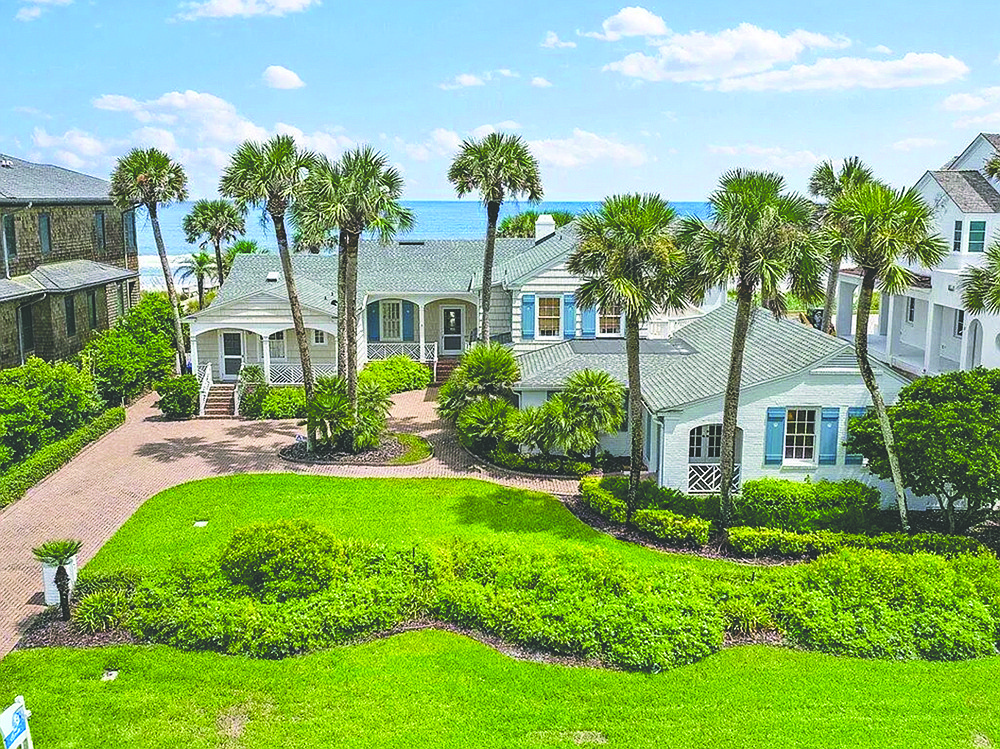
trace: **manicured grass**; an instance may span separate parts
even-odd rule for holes
[[[722,574],[738,569],[735,564],[687,555],[667,554],[620,542],[581,523],[554,497],[475,480],[433,479],[349,479],[281,474],[231,476],[188,483],[167,490],[146,501],[87,566],[88,570],[113,570],[125,567],[162,568],[177,560],[188,561],[218,554],[236,528],[256,522],[300,518],[310,520],[343,537],[380,541],[396,549],[418,542],[444,542],[456,537],[470,539],[497,538],[527,548],[550,549],[569,546],[611,555],[645,567],[682,568]],[[193,527],[198,520],[208,520],[207,527]]]
[[[403,444],[407,449],[405,453],[400,457],[390,461],[390,465],[410,465],[419,463],[429,458],[432,454],[432,449],[429,442],[418,435],[407,433],[399,433],[395,435],[399,442]]]
[[[604,742],[611,747],[713,747],[769,749],[855,747],[942,749],[993,746],[1000,738],[1000,704],[996,699],[997,660],[945,664],[871,662],[757,647],[732,649],[692,666],[653,676],[517,662],[465,638],[441,632],[416,632],[364,645],[279,661],[259,661],[209,654],[184,653],[163,647],[128,647],[83,651],[55,650],[16,652],[0,662],[1,699],[7,704],[19,693],[27,699],[35,745],[55,749],[102,745],[110,738],[121,749],[165,747],[421,747],[448,748],[570,747]],[[106,668],[120,671],[116,681],[99,680]]]

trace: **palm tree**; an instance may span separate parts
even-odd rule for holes
[[[193,254],[179,265],[177,272],[182,279],[186,280],[194,278],[197,284],[198,302],[198,310],[204,309],[204,291],[205,281],[213,278],[217,267],[216,262],[208,253],[202,251]]]
[[[844,160],[839,171],[835,169],[832,161],[828,160],[816,165],[809,182],[809,192],[814,196],[823,198],[829,204],[845,191],[861,184],[872,181],[874,172],[858,157],[854,156]],[[820,323],[820,331],[829,332],[832,328],[832,315],[840,269],[844,248],[838,242],[828,243],[827,250],[830,265],[827,279],[822,317]],[[824,210],[824,220],[828,218]]]
[[[181,327],[176,290],[158,219],[158,206],[186,200],[187,194],[187,178],[182,166],[174,161],[165,153],[155,148],[143,149],[135,148],[119,159],[111,177],[110,195],[116,206],[123,211],[139,206],[145,207],[149,216],[162,269],[168,298],[171,307],[174,332],[174,343],[180,370],[184,369],[187,357]]]
[[[754,297],[758,290],[765,305],[778,317],[786,311],[785,292],[790,292],[807,301],[818,299],[821,293],[822,256],[807,239],[814,208],[806,198],[785,192],[784,178],[775,173],[735,170],[722,175],[719,188],[710,197],[711,221],[689,216],[682,223],[678,236],[697,272],[702,290],[724,285],[735,285],[737,304],[724,409],[720,467],[721,476],[720,493],[723,525],[727,527],[733,515],[732,491],[735,468],[735,445],[744,353],[752,314]]]
[[[489,314],[491,301],[492,280],[498,217],[504,199],[525,196],[531,204],[540,201],[543,195],[539,166],[526,143],[520,136],[501,133],[490,133],[480,140],[465,139],[448,172],[448,179],[454,186],[459,198],[477,191],[487,211],[487,227],[482,278],[480,340],[486,342],[490,340]]]
[[[262,248],[253,240],[242,239],[235,242],[227,249],[224,255],[223,260],[224,275],[228,276],[231,270],[236,257],[242,254],[262,254],[268,251]]]
[[[1000,237],[987,248],[985,255],[985,263],[981,266],[970,266],[962,272],[961,285],[963,306],[973,313],[978,314],[985,312],[992,314],[1000,314]]]
[[[312,400],[315,389],[307,331],[305,327],[294,277],[285,222],[285,214],[297,198],[309,170],[316,161],[316,156],[310,152],[298,149],[293,138],[288,135],[278,135],[263,143],[246,141],[236,150],[221,178],[220,191],[224,196],[234,199],[240,212],[245,213],[249,206],[262,208],[265,215],[273,222],[299,352],[306,400]],[[315,432],[310,428],[308,438],[310,452],[313,448]]]
[[[358,254],[361,235],[373,231],[384,244],[390,242],[397,233],[408,231],[414,224],[414,213],[400,204],[404,183],[400,172],[390,165],[388,157],[369,146],[360,146],[344,153],[337,164],[320,158],[305,184],[301,202],[294,211],[297,223],[307,236],[323,236],[338,230],[338,297],[343,286],[343,302],[338,299],[338,329],[343,331],[346,342],[346,375],[348,396],[355,419],[358,412],[358,385],[357,296]],[[339,322],[343,318],[343,329]]]
[[[914,189],[895,191],[880,182],[869,182],[841,194],[830,206],[830,213],[842,229],[849,258],[863,271],[857,310],[855,348],[860,371],[871,396],[887,450],[901,524],[904,531],[909,529],[904,486],[889,419],[869,357],[868,346],[868,327],[872,298],[876,285],[884,294],[900,294],[914,281],[912,273],[900,264],[901,260],[930,267],[941,261],[949,251],[945,240],[933,231],[933,212]]]
[[[994,179],[1000,179],[1000,154],[994,154],[986,163],[984,167],[984,171],[987,177]]]
[[[51,567],[57,567],[54,580],[59,594],[62,621],[69,621],[71,617],[70,605],[71,583],[66,567],[71,564],[73,559],[79,552],[82,547],[82,541],[69,539],[49,541],[31,550],[36,559],[45,565]]]
[[[682,309],[688,301],[688,290],[683,281],[683,257],[674,242],[672,234],[676,217],[674,209],[658,195],[631,194],[607,197],[597,209],[583,213],[577,221],[578,247],[567,262],[567,270],[584,280],[577,292],[577,302],[582,308],[621,309],[625,317],[628,382],[629,422],[631,434],[631,453],[628,498],[629,520],[635,509],[642,465],[644,431],[641,426],[641,388],[639,360],[639,330],[642,323],[658,312],[668,309]]]
[[[541,214],[538,210],[527,210],[504,218],[500,223],[497,232],[497,237],[531,238],[535,236],[536,223]],[[557,228],[567,225],[575,219],[576,215],[568,211],[552,211],[548,214],[552,216]]]
[[[618,431],[623,421],[624,415],[623,406],[625,391],[621,384],[605,371],[585,369],[573,373],[567,378],[561,398],[578,431],[588,437],[591,461],[595,460],[599,437],[603,433],[613,433]]]
[[[183,228],[188,243],[194,244],[204,237],[199,246],[204,250],[209,242],[214,246],[216,262],[216,276],[221,287],[225,276],[225,264],[222,249],[222,243],[232,241],[245,232],[245,223],[243,214],[228,200],[202,200],[195,203],[191,211],[183,220]]]

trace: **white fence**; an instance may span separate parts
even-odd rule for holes
[[[717,464],[689,464],[688,491],[693,494],[710,494],[720,492],[721,484],[721,466]],[[735,464],[732,485],[732,492],[738,492],[741,484],[741,464]]]
[[[213,378],[213,371],[211,363],[207,363],[199,367],[200,390],[199,399],[199,415],[204,415],[205,408],[209,393],[214,383]]]
[[[424,343],[423,357],[421,357],[421,344],[417,342],[368,342],[368,361],[381,360],[396,356],[405,356],[416,361],[435,362],[438,358],[438,342]]]
[[[271,363],[270,367],[269,382],[273,385],[296,385],[304,383],[301,363]],[[314,377],[337,376],[337,364],[314,364],[312,368]]]

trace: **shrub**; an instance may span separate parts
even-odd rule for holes
[[[379,447],[387,427],[387,421],[391,406],[390,394],[380,382],[373,380],[358,380],[358,418],[355,427],[355,438],[354,451],[370,450]]]
[[[896,533],[871,536],[825,531],[799,533],[771,528],[735,527],[728,530],[728,543],[733,550],[743,556],[776,556],[798,558],[814,556],[846,548],[877,549],[903,554],[928,553],[949,557],[965,554],[978,554],[986,551],[985,547],[976,540],[970,537],[935,534],[912,534]]]
[[[154,405],[159,408],[165,417],[172,419],[190,418],[198,413],[200,404],[200,384],[196,375],[186,374],[156,383],[154,389],[160,397]]]
[[[73,614],[73,620],[76,626],[85,633],[92,634],[119,628],[127,625],[130,619],[131,605],[131,597],[122,591],[114,590],[106,590],[93,593],[80,600]]]
[[[594,477],[584,477],[580,483],[580,488],[582,501],[601,516],[614,522],[622,523],[626,521],[628,510],[626,503],[623,499],[606,487],[604,481]]]
[[[525,455],[520,453],[511,451],[503,447],[499,447],[487,455],[488,460],[495,465],[509,470],[536,474],[581,477],[593,470],[592,464],[566,456]]]
[[[513,384],[520,379],[520,371],[513,353],[500,343],[480,343],[467,350],[459,363],[439,392],[438,411],[445,419],[456,421],[465,407],[481,399],[492,399],[510,401],[513,395]]]
[[[359,384],[363,381],[368,380],[381,384],[388,395],[409,391],[425,389],[431,382],[431,371],[426,365],[405,356],[395,356],[382,360],[369,362],[359,375]]]
[[[592,457],[596,457],[596,451],[601,433],[614,433],[620,430],[624,417],[625,388],[607,373],[599,370],[584,369],[573,373],[565,381],[564,389],[560,396],[573,423],[574,429],[578,436],[578,444],[574,447],[581,452],[590,452]]]
[[[244,418],[251,419],[261,419],[263,414],[263,403],[271,388],[266,383],[265,373],[260,365],[247,365],[240,370],[239,380],[243,387],[239,407],[239,415]]]
[[[685,517],[698,517],[714,523],[718,520],[720,513],[720,501],[718,495],[689,495],[669,487],[659,487],[653,479],[640,482],[637,497],[637,509],[666,510]],[[628,478],[624,476],[606,476],[598,480],[600,488],[612,494],[625,507],[628,487]]]
[[[685,517],[666,510],[645,509],[635,511],[632,523],[638,529],[649,533],[672,544],[694,547],[699,547],[708,543],[711,527],[711,522],[695,517]]]
[[[745,526],[777,528],[797,532],[826,529],[849,532],[869,531],[876,523],[880,505],[880,496],[878,490],[853,480],[838,482],[822,481],[815,483],[769,478],[744,481],[741,497],[736,498],[736,520]]]
[[[143,573],[137,570],[126,569],[107,572],[93,573],[84,568],[80,573],[73,592],[76,599],[81,599],[98,592],[116,592],[131,595],[143,579]]]
[[[306,402],[303,388],[294,387],[269,388],[263,399],[261,407],[261,418],[269,420],[274,419],[306,418]]]
[[[64,439],[46,446],[19,464],[9,470],[0,477],[0,509],[22,497],[26,491],[66,463],[90,443],[95,441],[108,432],[124,423],[125,419],[125,409],[120,407],[110,409],[87,425],[77,430]]]
[[[509,421],[513,409],[506,401],[493,398],[484,398],[465,407],[458,418],[457,427],[459,438],[470,450],[479,455],[487,455],[506,441],[509,430]]]

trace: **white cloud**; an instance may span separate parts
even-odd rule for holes
[[[873,53],[887,55],[892,55],[892,50],[888,47],[884,45],[877,45],[868,49]]]
[[[21,6],[15,15],[16,20],[24,22],[29,22],[37,19],[50,8],[58,6],[65,6],[71,4],[74,0],[21,0]]]
[[[895,142],[891,145],[894,150],[907,152],[920,149],[932,147],[941,144],[937,139],[922,137],[910,137]]]
[[[509,69],[503,68],[495,71],[494,70],[495,74],[501,77],[512,78],[517,78],[521,76],[516,72]]]
[[[974,111],[985,107],[1000,100],[1000,86],[981,89],[971,94],[967,93],[954,94],[947,97],[942,103],[943,108],[948,111]]]
[[[576,128],[570,137],[562,139],[543,139],[530,141],[529,145],[540,162],[558,167],[569,168],[577,167],[599,161],[609,161],[633,167],[647,163],[648,158],[641,148],[607,138]]]
[[[464,73],[456,76],[450,81],[445,83],[439,84],[440,89],[451,90],[468,87],[481,86],[485,85],[485,80],[481,77],[477,75],[469,73]]]
[[[48,120],[52,119],[52,116],[34,107],[28,106],[16,106],[11,109],[16,113]]]
[[[809,168],[827,158],[808,150],[791,151],[781,147],[769,147],[752,144],[734,145],[709,145],[708,149],[709,153],[734,157],[743,157],[748,163],[783,169],[794,169]]]
[[[532,78],[531,83],[532,87],[543,88],[548,88],[554,85],[544,77],[537,76]]]
[[[36,146],[47,149],[53,149],[65,153],[71,153],[81,161],[85,158],[92,159],[107,152],[108,144],[90,133],[77,129],[68,130],[62,135],[52,135],[42,128],[35,128],[33,134],[33,142]]]
[[[548,31],[541,45],[544,48],[554,49],[565,48],[574,48],[578,45],[572,41],[562,41],[554,31]]]
[[[512,120],[506,120],[495,124],[485,124],[473,129],[470,134],[475,138],[479,139],[495,132],[517,130],[521,129],[521,124]]]
[[[786,35],[743,22],[738,27],[711,34],[697,31],[684,34],[673,34],[659,43],[656,54],[633,52],[621,60],[608,64],[603,68],[628,76],[650,81],[694,82],[709,81],[768,71],[780,64],[794,61],[807,50],[840,49],[850,45],[850,41],[842,37],[832,37],[799,29]]]
[[[903,58],[887,61],[847,57],[822,59],[811,65],[796,65],[784,70],[771,71],[739,78],[730,78],[720,81],[714,88],[720,91],[763,91],[840,90],[854,88],[881,89],[912,87],[947,83],[961,78],[969,72],[968,66],[953,56],[945,57],[936,53],[908,53]]]
[[[271,65],[264,70],[262,78],[265,84],[271,88],[280,89],[296,89],[304,87],[305,84],[299,76],[294,71],[279,65]]]
[[[320,4],[320,0],[206,0],[202,2],[186,2],[181,4],[182,10],[178,16],[181,20],[195,20],[203,18],[219,18],[269,16],[283,16],[290,13],[301,12]]]
[[[607,41],[617,41],[625,37],[633,37],[637,36],[654,37],[666,36],[671,32],[662,18],[642,7],[633,6],[624,8],[614,15],[606,19],[602,24],[603,32],[589,32],[582,35]]]

